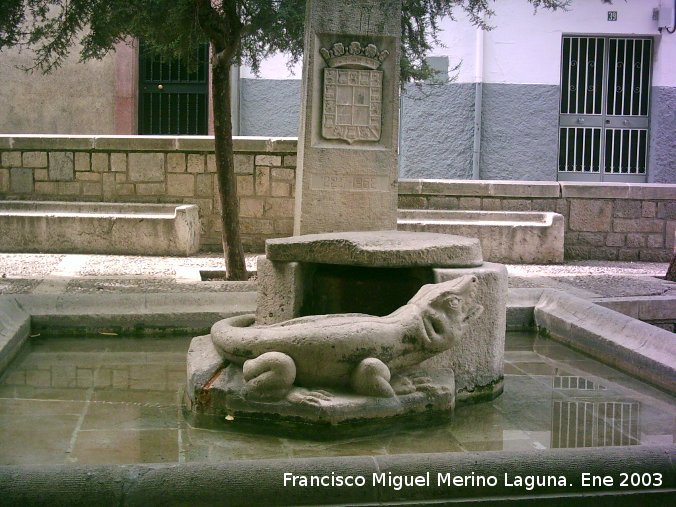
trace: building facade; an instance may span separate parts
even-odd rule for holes
[[[526,0],[500,0],[494,4],[495,15],[487,20],[492,30],[479,30],[460,15],[456,21],[443,20],[440,46],[432,52],[432,63],[441,70],[435,81],[420,86],[408,85],[401,101],[400,176],[404,178],[481,179],[676,183],[676,41],[673,0],[573,0],[569,11],[534,11]],[[14,67],[28,64],[28,56],[12,53],[0,54],[0,99],[6,106],[0,113],[0,133],[121,134],[208,134],[211,126],[207,72],[189,75],[177,68],[153,62],[135,45],[120,44],[116,52],[99,62],[79,66],[74,59],[50,76],[27,75]],[[300,106],[300,65],[291,76],[281,56],[265,62],[258,77],[243,68],[233,97],[235,132],[243,136],[296,136]]]

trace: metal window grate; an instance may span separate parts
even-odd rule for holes
[[[562,43],[561,88],[559,126],[559,179],[598,181],[624,181],[641,182],[646,180],[649,132],[650,83],[653,42],[650,38],[630,38],[587,36],[563,36]]]
[[[605,129],[605,165],[604,172],[611,174],[645,174],[646,168],[647,140],[647,130],[643,129],[628,129],[616,128],[616,129]]]
[[[559,170],[569,172],[599,173],[601,165],[601,128],[563,127],[560,130],[559,150],[560,148],[559,161]]]
[[[139,86],[139,134],[164,135],[202,135],[208,132],[208,44],[201,45],[195,52],[195,66],[189,66],[177,59],[171,60],[163,60],[142,45],[139,50],[140,59]]]
[[[602,113],[603,97],[603,65],[605,50],[605,39],[600,37],[564,37],[563,44],[563,57],[561,107],[561,114],[587,114],[598,115]]]
[[[624,39],[610,38],[609,43],[608,68],[608,83],[607,87],[608,99],[607,115],[619,116],[647,116],[649,108],[650,72],[650,63],[652,52],[652,39]]]

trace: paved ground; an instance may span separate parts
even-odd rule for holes
[[[248,282],[202,281],[200,271],[223,270],[223,258],[216,254],[203,254],[193,257],[160,257],[46,254],[0,254],[0,294],[30,293],[35,294],[129,292],[171,292],[255,290],[255,278]],[[583,297],[676,296],[676,285],[659,278],[665,275],[668,265],[663,263],[618,262],[600,261],[576,261],[558,265],[508,265],[510,288],[558,288]],[[247,268],[252,271],[256,268],[256,253],[247,256]]]

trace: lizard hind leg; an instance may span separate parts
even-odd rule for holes
[[[267,352],[253,359],[245,361],[243,365],[243,377],[246,383],[246,396],[251,399],[269,401],[276,401],[285,398],[291,389],[296,376],[296,366],[294,360],[286,354],[279,352]]]
[[[364,358],[357,366],[351,376],[351,386],[356,393],[367,396],[380,397],[394,397],[395,393],[390,383],[391,373],[387,365],[377,358]]]

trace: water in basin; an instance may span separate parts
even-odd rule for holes
[[[185,357],[191,337],[135,338],[110,337],[80,338],[33,338],[0,381],[0,465],[66,463],[132,463],[214,461],[236,459],[499,450],[518,450],[571,447],[665,444],[676,443],[676,399],[658,390],[557,343],[532,333],[507,333],[504,394],[491,402],[457,407],[452,421],[444,425],[327,442],[307,441],[259,434],[251,435],[220,429],[199,429],[191,427],[183,416],[181,400],[185,383]]]

